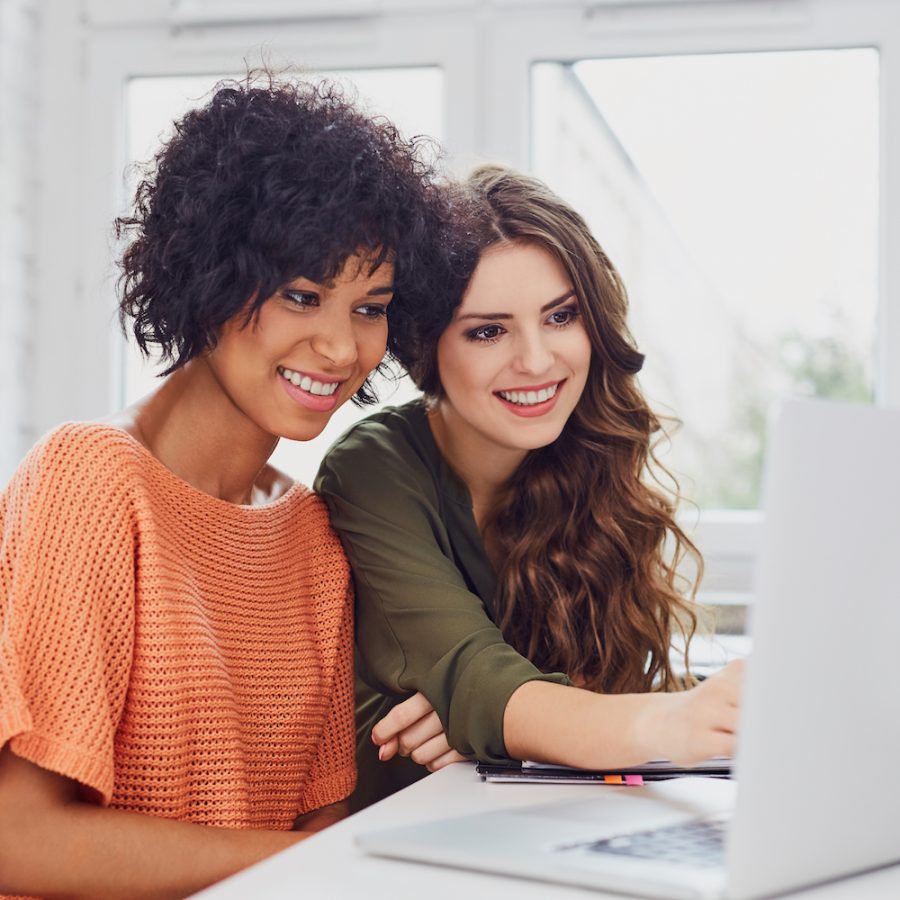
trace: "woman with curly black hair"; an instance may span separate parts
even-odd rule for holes
[[[687,647],[698,620],[691,587],[679,574],[679,561],[697,552],[674,518],[678,498],[652,454],[660,424],[635,379],[643,361],[626,324],[627,300],[619,275],[579,214],[536,179],[499,166],[484,166],[467,179],[460,208],[462,289],[439,298],[440,310],[418,322],[397,349],[425,399],[376,413],[350,430],[329,450],[316,482],[346,547],[357,585],[358,641],[358,758],[360,785],[353,803],[364,805],[464,756],[496,763],[525,759],[597,769],[635,766],[659,756],[687,763],[732,752],[740,688],[740,664],[690,690],[670,658],[674,637]]]
[[[320,433],[340,403],[371,400],[368,377],[384,358],[391,320],[401,330],[421,298],[437,299],[448,280],[438,240],[445,204],[419,154],[388,123],[361,115],[334,89],[271,79],[222,84],[204,107],[185,115],[138,189],[134,214],[116,224],[131,239],[123,258],[121,313],[145,353],[155,348],[166,362],[166,378],[152,394],[107,422],[63,424],[35,445],[0,498],[0,893],[177,896],[190,893],[293,843],[334,818],[356,779],[353,749],[352,618],[347,564],[320,500],[267,463],[280,437],[307,441]]]

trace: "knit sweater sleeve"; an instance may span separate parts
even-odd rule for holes
[[[335,668],[330,697],[330,707],[305,789],[297,811],[302,814],[342,800],[349,796],[356,784],[356,764],[353,749],[355,737],[353,650],[353,604],[352,589],[348,588],[348,595],[339,628],[339,635],[335,650]]]
[[[137,549],[134,536],[133,511],[120,445],[110,435],[114,430],[70,424],[53,431],[28,454],[0,498],[0,748],[8,743],[14,753],[40,766],[80,782],[93,798],[108,804],[112,793],[114,774],[114,736],[123,709],[131,665],[134,630],[134,572]]]

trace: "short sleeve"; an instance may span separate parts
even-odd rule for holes
[[[108,429],[70,424],[51,433],[28,454],[0,499],[0,747],[9,744],[14,753],[36,764],[80,782],[103,803],[109,802],[113,790],[115,733],[123,709],[130,673],[134,626],[134,571],[136,551],[133,535],[132,513],[121,460],[109,444]]]
[[[354,753],[353,618],[353,593],[349,590],[339,636],[329,709],[310,772],[298,809],[298,814],[303,814],[344,799],[350,795],[356,785],[356,765]]]
[[[421,690],[437,712],[452,746],[462,753],[486,761],[508,760],[503,737],[503,717],[508,700],[518,687],[531,680],[568,681],[562,673],[544,674],[510,646],[488,614],[483,600],[470,590],[454,560],[441,518],[434,482],[424,464],[413,454],[367,435],[360,425],[330,451],[320,470],[316,486],[328,504],[334,526],[342,538],[354,574],[357,596],[357,644],[368,676],[382,692],[400,697]]]

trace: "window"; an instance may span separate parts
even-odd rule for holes
[[[872,401],[878,254],[878,53],[866,49],[716,54],[538,63],[533,66],[532,158],[535,170],[583,213],[623,276],[631,301],[632,327],[647,358],[641,381],[658,410],[669,410],[685,423],[661,458],[678,473],[685,493],[703,508],[752,509],[759,505],[766,416],[773,399],[792,392],[853,401]]]

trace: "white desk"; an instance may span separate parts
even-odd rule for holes
[[[353,845],[354,834],[484,810],[511,808],[583,797],[586,792],[629,791],[655,790],[654,786],[637,787],[483,784],[470,764],[454,764],[311,838],[197,895],[205,900],[245,900],[249,898],[359,898],[363,900],[397,900],[408,897],[423,900],[480,900],[483,896],[496,900],[555,900],[559,898],[606,898],[620,895],[433,866],[367,857]],[[900,865],[796,894],[806,900],[890,900],[900,897]],[[720,782],[721,789],[730,790],[734,785]]]

